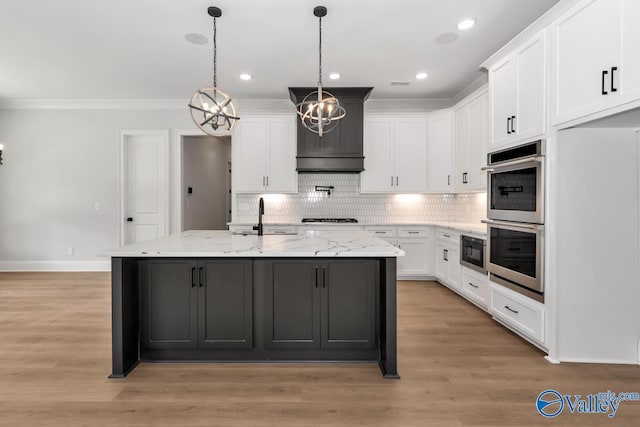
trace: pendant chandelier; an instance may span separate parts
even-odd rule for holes
[[[197,126],[206,133],[210,135],[220,135],[215,132],[219,129],[228,131],[232,131],[239,119],[237,115],[235,107],[230,96],[217,88],[217,39],[216,19],[222,15],[221,9],[217,7],[208,7],[208,13],[213,19],[213,86],[205,86],[200,88],[193,94],[189,105],[192,118]]]
[[[316,6],[313,11],[314,15],[319,18],[319,67],[318,88],[305,97],[302,101],[296,105],[297,114],[300,118],[301,122],[306,128],[322,137],[324,133],[331,131],[337,126],[339,120],[346,116],[346,110],[341,106],[337,98],[328,92],[323,90],[322,79],[322,17],[326,16],[327,12],[326,7],[320,6]]]

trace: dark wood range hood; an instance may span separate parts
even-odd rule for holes
[[[363,105],[373,88],[353,88],[343,87],[341,88],[323,88],[337,98],[346,111],[346,116],[340,120],[336,128],[320,137],[307,129],[298,120],[297,129],[297,171],[301,173],[335,172],[344,173],[361,173],[364,169],[363,140]],[[294,87],[289,89],[291,100],[296,104],[302,101],[308,94],[317,89],[313,87]]]

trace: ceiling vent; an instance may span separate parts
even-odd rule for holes
[[[407,81],[393,81],[389,84],[392,86],[409,86],[411,83]]]

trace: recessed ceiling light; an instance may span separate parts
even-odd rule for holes
[[[331,73],[329,76],[330,79],[332,80],[336,80],[341,78],[341,75],[338,73]]]
[[[425,72],[420,72],[422,73],[418,73],[416,76],[417,79],[426,79],[428,76],[429,75]]]
[[[244,73],[240,75],[240,78],[243,80],[248,81],[252,79],[252,75],[245,73]]]
[[[468,18],[470,19],[465,19],[459,22],[457,26],[458,29],[461,30],[467,30],[471,28],[475,25],[476,22],[475,19],[472,19]]]
[[[185,39],[190,43],[197,45],[203,45],[208,43],[208,38],[205,36],[201,34],[195,33],[189,33],[184,35]]]

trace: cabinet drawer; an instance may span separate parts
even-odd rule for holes
[[[464,295],[475,302],[479,305],[485,308],[488,308],[489,288],[488,278],[479,274],[475,274],[473,271],[463,267],[462,270],[462,279],[461,288]]]
[[[377,226],[369,226],[365,227],[365,231],[374,236],[383,238],[390,237],[397,237],[397,231],[395,227]]]
[[[398,237],[420,237],[427,238],[433,236],[433,231],[429,228],[398,228]]]
[[[264,232],[272,234],[295,234],[296,232],[296,226],[283,226],[267,225],[269,226],[264,226]]]
[[[436,238],[440,240],[450,242],[450,243],[458,245],[460,236],[459,234],[448,230],[443,230],[441,229],[436,231]]]
[[[490,284],[490,303],[489,312],[497,318],[511,326],[526,335],[541,343],[544,343],[544,306],[538,302],[530,300],[505,288],[495,284]]]

